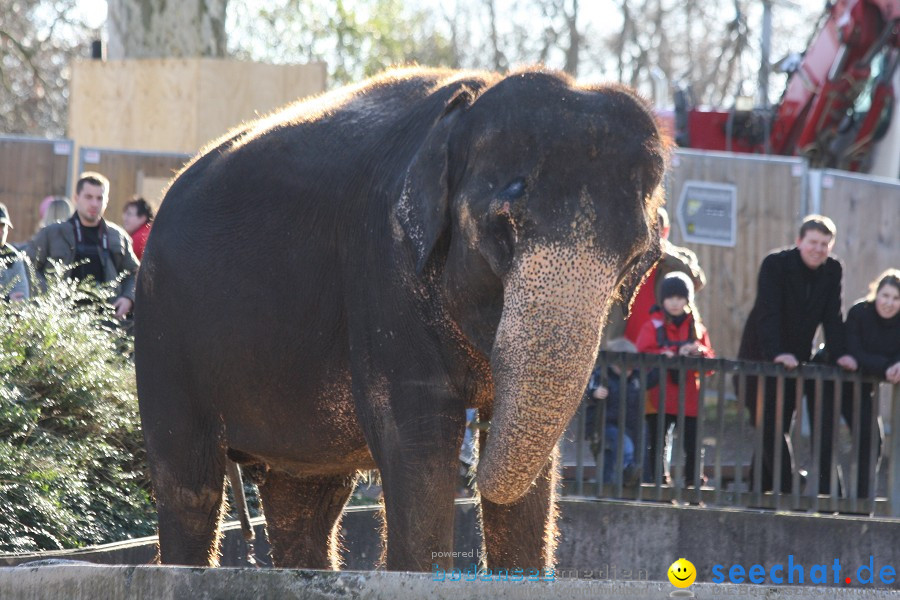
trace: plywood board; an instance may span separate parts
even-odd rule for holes
[[[244,121],[305,96],[321,93],[326,86],[324,65],[276,65],[206,58],[185,59],[134,59],[115,61],[74,61],[70,91],[69,134],[81,146],[115,148],[148,151],[195,153],[208,142]]]
[[[137,187],[139,191],[136,193],[142,197],[157,210],[162,201],[164,191],[166,191],[171,180],[171,177],[154,177],[144,176]]]
[[[198,71],[198,91],[196,112],[205,116],[197,119],[197,136],[204,144],[219,137],[233,127],[255,119],[296,100],[323,92],[326,84],[324,63],[316,63],[302,67],[218,60],[214,59],[201,59]]]

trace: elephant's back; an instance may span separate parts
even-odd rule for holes
[[[380,235],[379,228],[386,228],[389,208],[399,195],[404,171],[454,90],[464,86],[474,90],[489,84],[488,74],[407,68],[291,106],[236,129],[209,146],[174,180],[160,208],[145,253],[142,277],[148,285],[158,283],[175,293],[191,296],[203,281],[211,285],[226,276],[237,285],[276,286],[288,271],[305,280],[336,276],[333,262],[373,249],[362,246],[389,237],[389,230]]]
[[[294,351],[311,336],[318,340],[336,340],[345,324],[343,303],[345,266],[365,253],[379,253],[373,245],[390,242],[388,210],[398,196],[404,172],[455,87],[485,85],[486,76],[445,71],[409,70],[395,73],[306,102],[299,103],[233,131],[210,146],[182,171],[172,184],[158,212],[139,273],[136,303],[136,345],[147,353],[157,337],[177,341],[188,352],[206,352],[211,338],[228,354],[264,336],[269,347],[284,353]],[[338,352],[328,346],[319,352]]]
[[[210,266],[206,261],[228,255],[229,260],[246,264],[257,259],[240,248],[250,246],[262,248],[286,240],[306,257],[309,252],[326,252],[335,245],[359,240],[358,229],[370,226],[371,212],[386,214],[387,204],[395,201],[407,165],[441,112],[447,95],[436,90],[465,86],[473,89],[487,84],[487,75],[428,69],[407,69],[391,72],[354,87],[343,88],[309,101],[296,103],[237,129],[212,144],[179,174],[168,191],[155,220],[152,239],[146,250],[147,262],[162,261],[183,272],[191,265],[205,272]],[[198,253],[198,247],[211,250]]]

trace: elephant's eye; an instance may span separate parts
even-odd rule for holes
[[[498,198],[504,200],[515,200],[522,197],[524,195],[526,188],[526,183],[524,179],[520,177],[513,180],[498,194]]]

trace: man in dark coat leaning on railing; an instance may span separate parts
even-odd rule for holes
[[[841,310],[842,267],[838,260],[829,256],[835,240],[836,228],[830,218],[819,215],[810,215],[803,220],[795,247],[771,253],[764,259],[759,272],[756,300],[745,324],[738,354],[738,359],[775,362],[790,370],[811,359],[816,328],[822,324],[828,345],[841,368],[856,370],[856,360],[846,354],[846,342]],[[776,431],[776,378],[765,377],[764,408],[761,420],[757,420],[757,378],[748,376],[744,400],[757,427],[763,427],[763,454],[753,460],[762,460],[762,484],[764,492],[773,490],[775,442],[778,436],[782,444],[780,480],[782,492],[789,493],[792,488],[793,455],[791,446],[783,434],[789,429],[796,402],[796,379],[785,377],[783,389],[782,431]]]

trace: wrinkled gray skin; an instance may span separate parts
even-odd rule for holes
[[[378,468],[384,485],[387,569],[429,571],[434,563],[448,568],[452,559],[431,556],[452,550],[454,488],[466,407],[476,407],[490,424],[477,475],[488,567],[543,568],[552,565],[555,542],[555,444],[576,409],[594,361],[606,308],[618,289],[627,297],[658,255],[655,214],[665,158],[659,132],[646,106],[624,87],[581,88],[560,74],[528,70],[502,78],[490,74],[408,69],[396,71],[260,120],[220,140],[181,173],[166,195],[144,255],[136,299],[136,359],[141,415],[159,514],[161,561],[182,564],[215,564],[226,457],[266,473],[260,489],[276,566],[335,568],[339,565],[338,520],[360,470]]]

